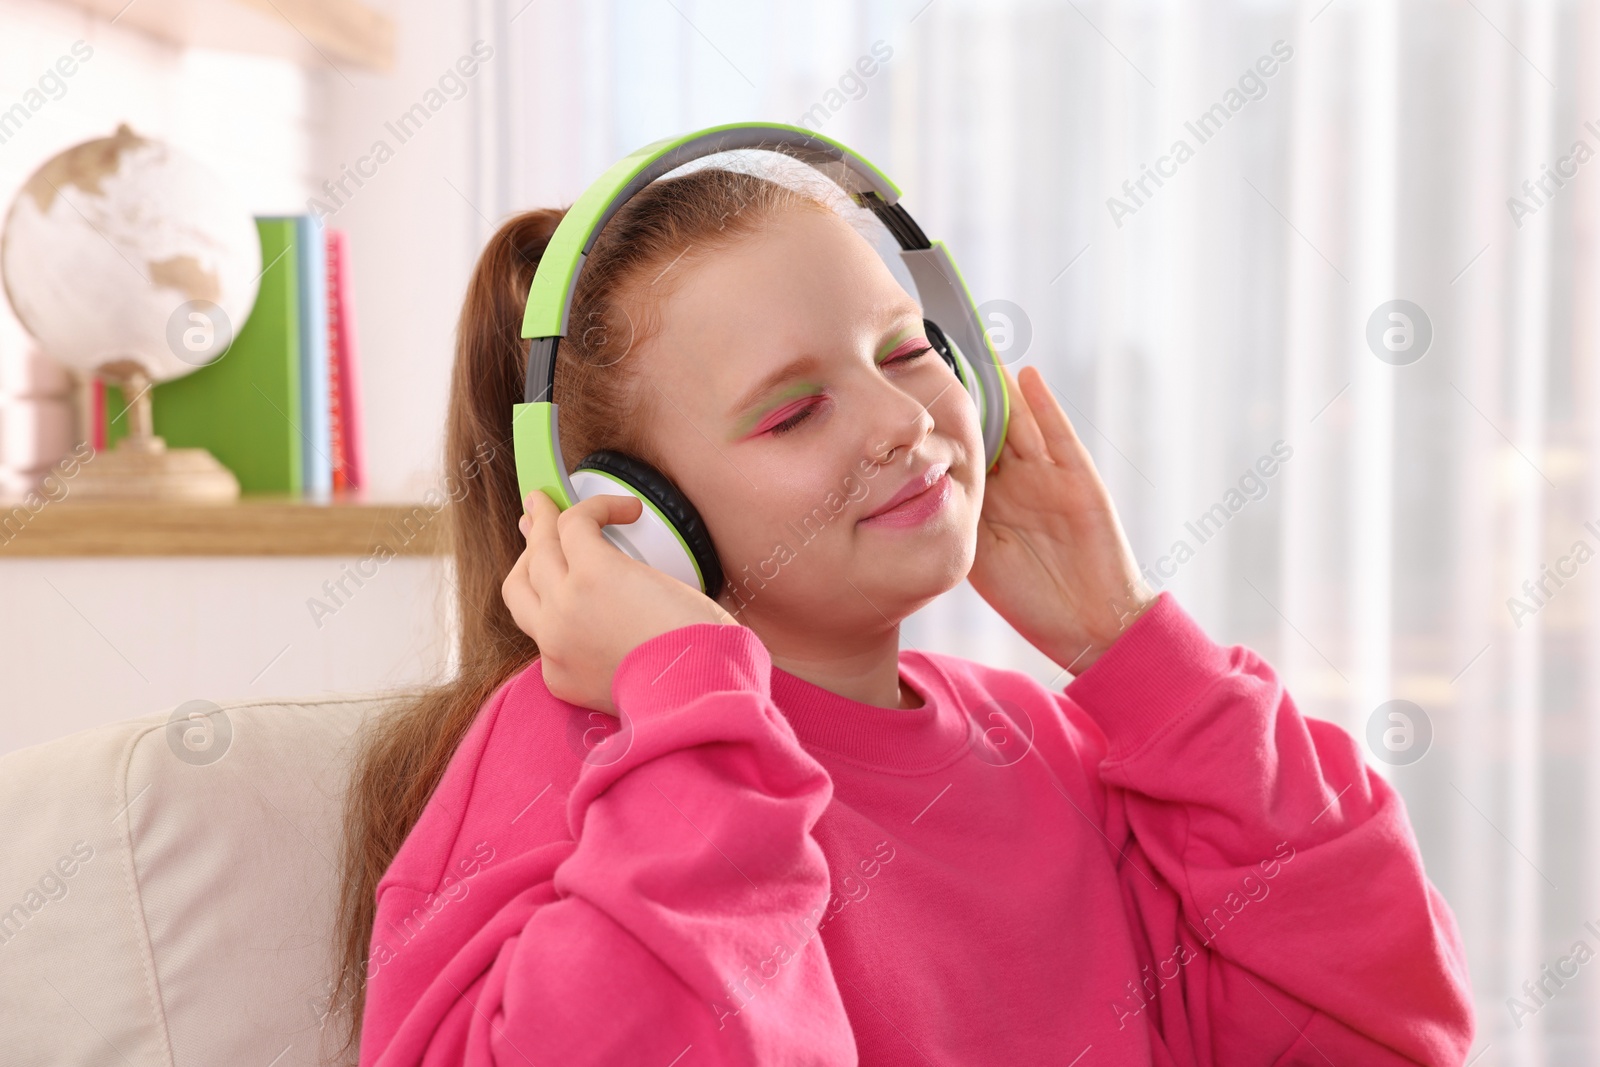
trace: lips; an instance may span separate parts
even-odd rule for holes
[[[874,518],[893,509],[913,497],[926,491],[947,473],[950,465],[946,462],[938,462],[930,465],[904,483],[885,503],[862,518],[867,519]]]

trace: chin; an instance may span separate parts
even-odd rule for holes
[[[872,584],[885,591],[885,598],[903,602],[907,615],[965,581],[975,559],[976,539],[976,523],[958,522],[938,531],[930,530],[920,531],[921,537],[907,540],[906,550],[883,552],[885,558],[872,560],[866,569]]]

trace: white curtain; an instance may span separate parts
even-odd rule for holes
[[[705,0],[609,0],[576,5],[478,0],[481,30],[506,48],[478,108],[478,191],[490,215],[569,201],[614,158],[660,136],[735,119],[802,121],[861,150],[896,180],[923,228],[948,242],[1015,361],[1039,365],[1094,454],[1141,562],[1220,642],[1249,644],[1273,663],[1302,711],[1347,727],[1405,797],[1430,875],[1449,899],[1466,939],[1480,1020],[1474,1065],[1600,1063],[1600,962],[1571,962],[1577,941],[1599,950],[1600,880],[1594,844],[1600,829],[1600,656],[1600,365],[1595,358],[1600,200],[1600,13],[1595,4],[1474,0],[1152,3],[920,0],[749,5]],[[904,641],[1067,682],[964,586],[909,621]]]

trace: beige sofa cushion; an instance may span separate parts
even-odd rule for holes
[[[4,1060],[15,1066],[205,1067],[220,1064],[307,1067],[318,1063],[321,1014],[329,978],[342,797],[357,727],[407,690],[284,703],[191,704],[87,731],[0,757],[0,999],[5,1008]]]

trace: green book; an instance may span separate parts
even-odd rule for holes
[[[305,420],[301,403],[299,305],[295,220],[291,217],[256,218],[261,241],[263,270],[254,307],[228,350],[213,362],[181,378],[159,383],[151,391],[154,431],[171,448],[198,447],[207,449],[238,478],[243,493],[301,494]],[[107,441],[108,448],[128,432],[120,389],[108,383],[106,391]]]

